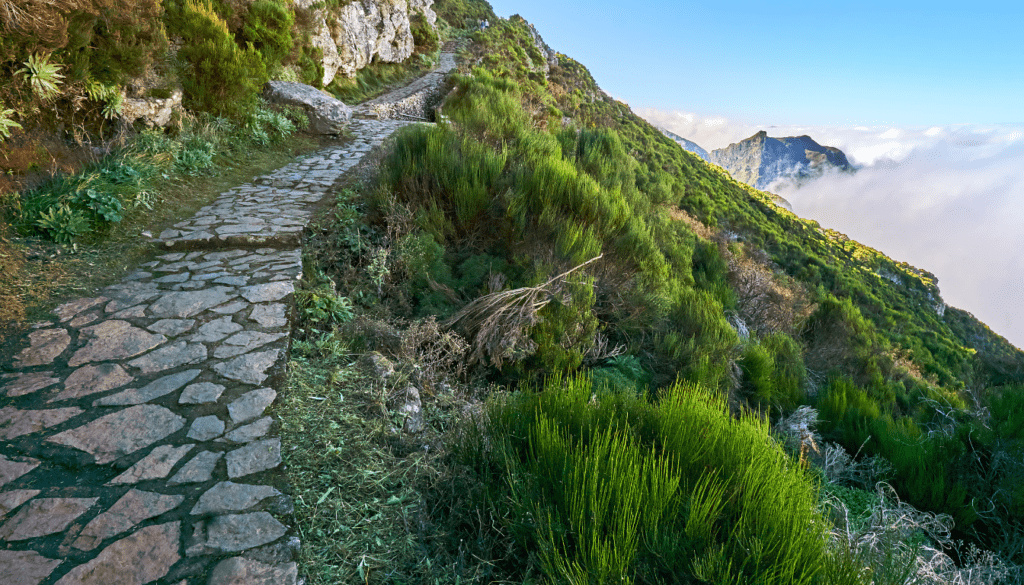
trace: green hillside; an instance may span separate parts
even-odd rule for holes
[[[898,538],[925,548],[891,548],[884,559],[852,542],[806,531],[827,521],[801,490],[851,502],[892,502],[895,496],[952,529],[955,537],[996,552],[977,561],[990,569],[1024,560],[1007,538],[1018,531],[1021,471],[1014,414],[1024,355],[963,311],[945,307],[934,276],[777,207],[769,195],[741,184],[689,153],[599,89],[585,66],[564,55],[545,73],[546,50],[524,19],[515,16],[472,34],[463,71],[436,127],[416,127],[400,134],[381,163],[379,181],[363,190],[372,263],[360,251],[327,244],[318,254],[327,276],[376,318],[433,319],[468,343],[468,377],[519,391],[488,403],[486,422],[466,423],[445,464],[459,470],[466,493],[434,493],[433,509],[453,508],[441,518],[476,558],[490,559],[489,579],[589,582],[811,583],[903,582],[892,575],[921,564],[928,547],[942,548],[929,532],[913,526]],[[730,455],[731,441],[782,428],[812,412],[818,417],[789,448],[812,470],[805,476],[796,462],[767,464],[770,454]],[[762,488],[744,482],[759,458],[766,457]],[[775,490],[793,497],[785,506],[747,496]],[[719,430],[712,440],[685,421],[692,415]],[[364,329],[355,338],[368,349],[388,347]],[[896,492],[874,492],[875,481],[886,481]],[[802,526],[800,535],[787,536],[783,527]],[[837,473],[836,456],[853,472]]]
[[[307,233],[288,381],[278,406],[304,569],[308,583],[636,583],[791,584],[1014,583],[1024,572],[1024,354],[965,311],[944,305],[935,276],[800,217],[688,151],[602,91],[583,63],[549,49],[523,17],[499,18],[484,0],[438,0],[436,29],[417,21],[415,56],[402,64],[376,63],[326,88],[352,104],[429,68],[443,42],[458,43],[460,68],[433,123],[405,127],[350,178]],[[80,173],[9,190],[0,201],[0,246],[15,237],[46,237],[66,245],[105,236],[113,223],[152,208],[160,181],[211,173],[223,159],[286,141],[305,120],[296,110],[274,110],[258,99],[259,87],[271,76],[317,84],[323,73],[311,41],[311,10],[340,11],[349,1],[327,0],[303,9],[283,0],[131,0],[120,11],[110,0],[0,2],[0,74],[17,82],[0,87],[0,133],[11,153],[35,150],[44,131],[123,140],[126,146]],[[155,96],[182,86],[188,113],[166,130],[113,129],[120,88],[147,68],[161,81],[144,91]]]

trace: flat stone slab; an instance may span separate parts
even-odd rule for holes
[[[237,357],[225,362],[215,364],[213,369],[224,377],[241,382],[255,385],[260,384],[268,378],[264,372],[275,364],[281,351],[276,349],[262,352],[255,352]]]
[[[132,484],[144,481],[166,477],[177,462],[195,446],[194,443],[177,447],[166,445],[157,447],[148,455],[140,460],[127,470],[109,482],[109,485]]]
[[[106,391],[120,387],[133,381],[134,377],[130,376],[120,365],[107,363],[94,366],[90,365],[81,367],[68,376],[64,383],[65,389],[48,402],[54,402],[79,398],[83,396]]]
[[[109,301],[109,298],[100,296],[93,298],[83,298],[74,300],[63,304],[54,309],[53,313],[58,317],[61,322],[65,322],[71,319],[80,313]]]
[[[239,484],[229,481],[225,481],[217,484],[201,496],[198,502],[191,511],[191,515],[216,514],[244,511],[256,505],[265,498],[281,495],[278,490],[270,486],[260,485]]]
[[[228,453],[226,459],[229,478],[233,479],[275,468],[281,463],[280,438],[273,438],[254,442]]]
[[[86,425],[50,437],[47,441],[76,448],[93,456],[97,464],[106,464],[162,439],[184,427],[185,419],[162,407],[154,405],[138,405],[101,417]]]
[[[22,489],[24,490],[14,490],[0,493],[0,520],[2,520],[12,511],[22,504],[40,493],[40,490]]]
[[[71,341],[69,333],[63,329],[44,329],[32,332],[28,335],[30,346],[19,353],[15,358],[15,367],[22,368],[49,364],[67,348]]]
[[[215,550],[226,552],[240,552],[275,541],[287,532],[287,528],[266,512],[257,512],[246,514],[216,516],[207,526],[207,537],[206,546]]]
[[[173,565],[181,558],[179,553],[180,523],[174,522],[143,528],[131,535],[108,546],[94,559],[73,569],[57,582],[56,585],[143,585],[164,577]]]
[[[288,323],[286,316],[286,305],[279,303],[272,303],[270,304],[262,304],[254,306],[249,318],[265,328],[276,328],[285,327]]]
[[[235,356],[252,351],[262,346],[282,338],[286,335],[282,333],[274,334],[266,333],[255,331],[242,331],[224,340],[222,344],[214,350],[214,358],[226,358]]]
[[[274,420],[270,417],[265,417],[255,422],[235,429],[225,435],[225,439],[232,442],[239,443],[246,443],[263,437],[269,432]]]
[[[81,329],[83,335],[91,338],[86,346],[76,352],[67,364],[72,367],[91,362],[123,359],[141,354],[167,341],[164,335],[152,333],[140,328],[135,327],[128,322],[115,319]]]
[[[224,453],[213,452],[209,451],[203,451],[197,455],[180,469],[178,473],[168,481],[168,485],[203,482],[212,480],[213,472],[218,462],[224,455]]]
[[[277,395],[276,391],[271,388],[261,388],[249,392],[240,397],[228,405],[229,416],[234,424],[238,424],[259,417],[265,410],[275,400]]]
[[[207,348],[202,343],[188,343],[184,341],[179,341],[156,350],[146,355],[129,362],[130,367],[138,368],[143,375],[154,373],[181,366],[200,363],[208,358]]]
[[[215,415],[208,415],[196,419],[193,423],[187,435],[188,438],[199,441],[207,441],[223,434],[225,429],[225,423]]]
[[[206,382],[193,384],[186,387],[179,398],[179,404],[192,404],[215,403],[219,398],[225,389],[222,385]]]
[[[11,459],[0,453],[0,488],[34,469],[40,465],[40,461],[36,459],[25,457]]]
[[[0,550],[0,575],[4,576],[4,585],[37,585],[43,581],[64,561],[46,558],[33,551],[22,551]]]
[[[191,319],[162,319],[145,327],[151,331],[171,337],[175,337],[192,329],[195,324],[195,320]]]
[[[290,282],[274,282],[263,284],[255,285],[242,288],[240,292],[243,297],[250,302],[255,303],[260,303],[281,300],[294,292],[294,285]]]
[[[95,401],[93,405],[105,406],[141,404],[170,393],[190,382],[202,372],[198,369],[191,369],[160,378],[139,389],[131,389]]]
[[[144,520],[158,516],[180,505],[185,498],[181,495],[168,495],[131,489],[119,499],[112,507],[89,522],[72,545],[81,550],[93,550],[104,540],[128,530]]]
[[[44,498],[33,500],[17,514],[0,527],[0,540],[16,541],[39,537],[62,531],[72,522],[95,504],[98,498]]]
[[[233,557],[222,561],[214,568],[210,576],[209,585],[295,585],[297,581],[297,563],[291,562],[276,566],[264,564],[254,560],[241,557]]]
[[[33,373],[13,374],[6,374],[1,378],[11,380],[0,389],[0,396],[5,394],[9,397],[16,397],[26,395],[59,383],[61,379],[53,377],[54,372],[37,372]]]
[[[54,426],[81,414],[84,410],[75,407],[38,410],[19,410],[13,407],[0,408],[0,440],[7,440],[35,432]]]
[[[203,325],[198,329],[196,334],[191,337],[191,341],[196,342],[217,342],[222,340],[232,334],[242,330],[242,326],[233,322],[231,316],[226,316],[211,321]]]
[[[183,291],[167,293],[152,304],[149,309],[152,315],[157,317],[178,318],[185,318],[190,317],[210,308],[223,304],[235,296],[233,288],[218,286],[196,291]]]

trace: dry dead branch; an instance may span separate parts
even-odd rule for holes
[[[604,255],[600,255],[554,277],[541,285],[491,293],[476,299],[443,323],[442,327],[459,330],[466,339],[472,340],[472,350],[469,356],[468,364],[486,363],[489,358],[491,364],[500,369],[506,361],[516,361],[532,354],[536,349],[536,345],[529,336],[529,328],[541,321],[537,314],[560,292],[562,285],[570,274],[600,259]]]

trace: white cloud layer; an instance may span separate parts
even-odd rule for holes
[[[710,150],[741,140],[764,128],[770,136],[808,135],[823,145],[839,147],[861,168],[856,174],[829,174],[798,188],[779,184],[776,191],[791,202],[796,213],[842,232],[897,259],[935,273],[945,302],[970,312],[1019,347],[1024,347],[1024,127],[962,125],[925,128],[758,126],[688,113],[647,110],[638,112],[648,120]]]

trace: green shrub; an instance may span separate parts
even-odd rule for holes
[[[250,44],[243,50],[237,46],[224,20],[219,17],[208,2],[187,0],[182,11],[181,24],[185,45],[179,52],[179,57],[187,63],[188,72],[182,76],[186,101],[190,107],[206,112],[238,118],[242,118],[254,110],[257,96],[267,78],[266,65],[260,53]]]
[[[282,0],[257,0],[249,5],[247,16],[239,36],[240,41],[249,43],[259,51],[267,67],[271,68],[280,64],[282,60],[291,53],[293,45],[292,32],[295,19],[294,14]]]
[[[733,583],[839,583],[827,569],[841,566],[850,572],[849,561],[834,556],[827,547],[827,523],[818,508],[818,493],[812,477],[770,440],[766,421],[749,414],[733,419],[723,398],[698,386],[677,385],[665,390],[656,404],[639,398],[633,388],[596,390],[586,377],[551,377],[540,392],[524,391],[489,404],[486,422],[463,434],[456,455],[488,484],[477,503],[485,509],[464,511],[468,516],[498,518],[524,551],[517,558],[538,558],[539,569],[553,582],[602,583],[728,582]],[[508,487],[511,497],[493,497]],[[529,567],[518,567],[521,576]]]

